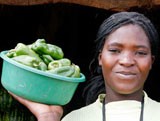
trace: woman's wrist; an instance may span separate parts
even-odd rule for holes
[[[38,116],[37,117],[38,121],[60,121],[61,117],[62,116],[58,114],[53,112],[48,112],[50,113],[45,113]]]

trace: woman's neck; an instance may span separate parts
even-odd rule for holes
[[[106,94],[107,92],[106,97],[105,103],[106,101],[106,103],[115,101],[130,100],[136,100],[141,102],[143,97],[143,89],[142,89],[140,90],[139,90],[131,94],[122,94],[118,93],[108,90],[106,90]]]

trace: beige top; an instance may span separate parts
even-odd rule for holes
[[[111,102],[105,105],[106,109],[106,121],[138,121],[140,120],[141,102],[136,101],[132,100],[126,100],[124,101],[119,101]],[[67,115],[61,120],[64,121],[102,121],[102,105],[101,101],[104,96],[104,94],[100,94],[98,98],[94,103],[87,106],[81,108],[77,110],[73,111]],[[144,103],[144,112],[143,121],[160,121],[160,102],[157,102],[148,97],[148,96],[145,92]]]

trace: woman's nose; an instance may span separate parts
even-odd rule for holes
[[[119,61],[120,65],[125,66],[127,67],[132,66],[135,64],[135,59],[133,54],[128,52],[124,53],[120,56]]]

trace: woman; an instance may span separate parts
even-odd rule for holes
[[[97,45],[95,56],[91,64],[92,77],[87,86],[84,93],[86,97],[86,101],[88,105],[77,110],[73,111],[64,117],[61,121],[160,121],[160,116],[159,114],[160,110],[160,103],[153,100],[149,98],[144,90],[143,91],[144,84],[152,67],[152,65],[157,55],[158,43],[159,40],[157,32],[151,22],[144,15],[134,12],[121,12],[112,15],[104,21],[100,27],[98,32],[96,41]],[[37,117],[38,121],[60,121],[63,114],[63,109],[59,106],[50,106],[33,102],[28,101],[12,94],[16,99],[29,108],[32,113]],[[99,94],[98,99],[95,101],[96,94]],[[101,94],[102,92],[106,92],[106,94]]]

